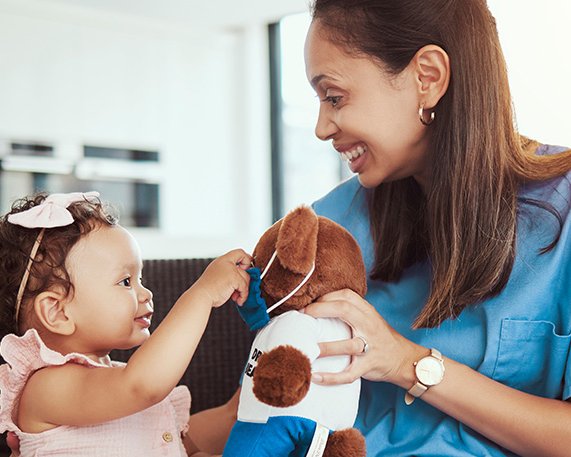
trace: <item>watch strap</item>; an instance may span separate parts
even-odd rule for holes
[[[419,397],[428,390],[428,387],[421,383],[417,381],[406,393],[405,396],[405,402],[408,406],[409,405],[413,403],[414,399]]]
[[[427,386],[418,381],[405,393],[405,402],[408,406],[413,403],[415,399],[423,395],[427,391],[430,386]],[[442,353],[436,349],[432,348],[429,356],[426,357],[432,357],[443,363]],[[417,362],[414,363],[415,367]]]
[[[435,358],[441,362],[443,362],[443,358],[441,352],[438,350],[432,347],[430,356],[434,357]]]

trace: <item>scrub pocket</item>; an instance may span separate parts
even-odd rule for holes
[[[558,335],[555,330],[555,325],[548,321],[532,321],[508,319],[503,319],[501,327],[498,355],[492,378],[504,384],[525,392],[549,398],[561,398],[563,388],[571,341],[571,335]]]

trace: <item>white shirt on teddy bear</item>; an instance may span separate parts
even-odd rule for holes
[[[323,386],[312,383],[306,396],[295,406],[284,408],[272,407],[259,401],[253,394],[253,373],[260,355],[280,345],[290,345],[300,350],[311,360],[313,372],[341,372],[352,362],[350,356],[338,356],[318,358],[319,352],[318,343],[352,338],[350,327],[339,319],[327,318],[315,318],[297,311],[290,311],[271,319],[265,327],[260,330],[253,342],[243,379],[238,412],[238,420],[246,422],[266,423],[269,417],[280,416],[295,416],[309,418],[332,430],[337,430],[352,427],[356,418],[360,392],[360,378],[352,383],[333,386]]]

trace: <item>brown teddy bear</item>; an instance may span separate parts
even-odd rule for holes
[[[349,288],[364,297],[366,290],[366,274],[360,249],[354,238],[341,226],[327,218],[318,216],[309,207],[300,207],[289,213],[265,232],[254,249],[254,261],[257,268],[251,270],[250,296],[247,302],[239,311],[252,329],[260,329],[253,343],[243,378],[237,422],[232,431],[224,451],[224,457],[274,457],[297,456],[362,457],[366,455],[364,438],[353,426],[357,412],[361,381],[335,386],[324,386],[311,383],[311,371],[340,372],[352,362],[349,356],[319,358],[319,342],[348,339],[353,336],[350,327],[339,319],[317,319],[303,313],[303,308],[328,292]]]

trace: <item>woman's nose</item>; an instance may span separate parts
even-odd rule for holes
[[[336,133],[338,129],[336,125],[326,111],[322,104],[320,108],[318,117],[315,129],[315,133],[317,137],[321,140],[325,141],[331,139]]]

